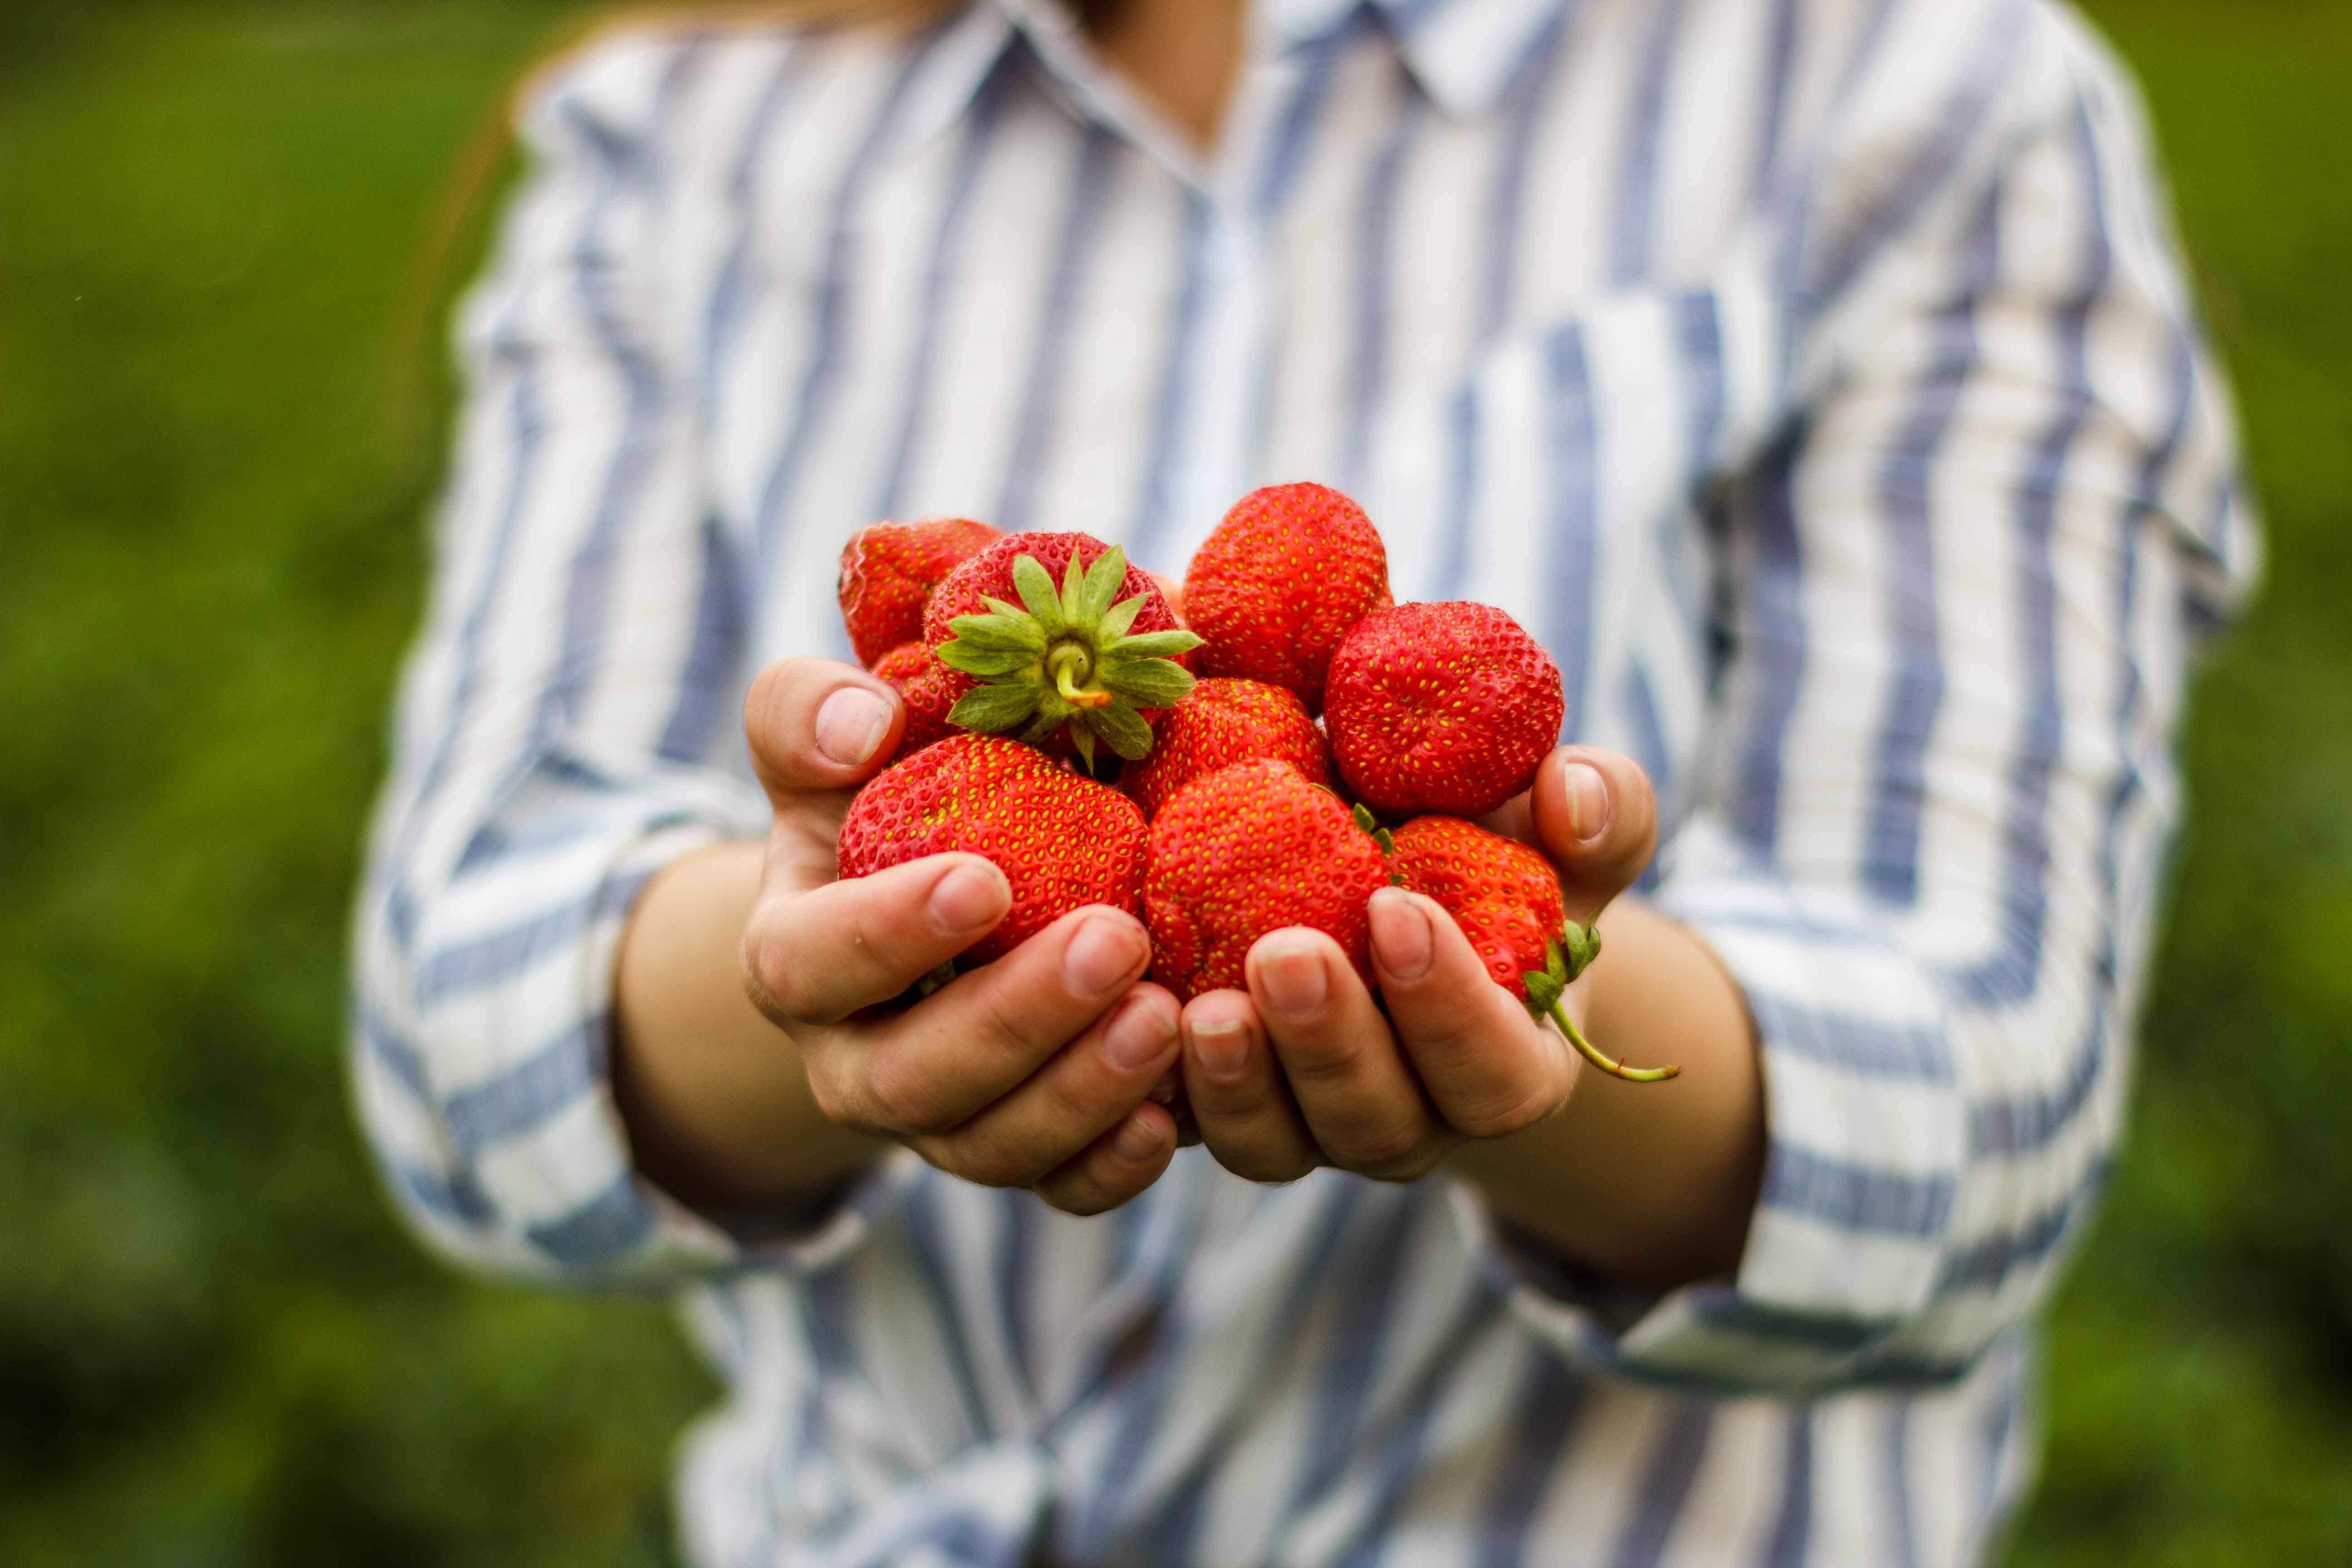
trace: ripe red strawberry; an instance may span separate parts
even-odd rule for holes
[[[957,727],[984,732],[1014,732],[1033,746],[1060,736],[1092,767],[1097,738],[1128,762],[1140,760],[1152,747],[1151,720],[1190,691],[1193,679],[1183,662],[1202,639],[1181,627],[1147,574],[1128,565],[1122,550],[1080,533],[1026,533],[1009,536],[967,561],[940,584],[925,609],[924,638],[943,663],[969,678],[950,716]]]
[[[1597,957],[1601,946],[1597,929],[1567,921],[1560,886],[1550,864],[1534,848],[1458,818],[1428,815],[1407,822],[1391,834],[1391,865],[1401,886],[1433,899],[1452,915],[1496,982],[1520,999],[1537,1019],[1550,1017],[1579,1053],[1606,1072],[1633,1081],[1657,1081],[1677,1076],[1680,1068],[1631,1069],[1604,1057],[1588,1042],[1560,1005],[1564,988]]]
[[[1550,657],[1503,611],[1483,604],[1448,602],[1406,605],[1375,613],[1356,626],[1331,661],[1325,717],[1336,763],[1353,793],[1378,810],[1396,816],[1434,812],[1465,817],[1481,816],[1529,786],[1541,761],[1557,741],[1565,709],[1559,671]]]
[[[1367,905],[1371,894],[1390,881],[1380,847],[1339,800],[1285,761],[1270,759],[1239,764],[1195,780],[1172,796],[1150,825],[1150,860],[1143,899],[1154,948],[1153,976],[1185,1001],[1212,990],[1243,985],[1246,953],[1259,937],[1281,928],[1307,925],[1331,934],[1369,984],[1371,979]]]
[[[1344,494],[1316,483],[1297,483],[1260,488],[1232,507],[1190,563],[1184,586],[1186,622],[1207,639],[1199,668],[1204,674],[1253,679],[1294,690],[1312,715],[1324,705],[1327,668],[1337,647],[1360,619],[1391,604],[1384,544],[1362,510]]]
[[[896,755],[904,758],[956,732],[948,721],[948,715],[962,689],[962,678],[939,662],[929,647],[916,640],[893,648],[874,665],[873,673],[898,691],[907,708],[907,721]]]
[[[1210,678],[1198,681],[1190,694],[1159,720],[1150,755],[1125,772],[1120,785],[1150,818],[1176,792],[1193,780],[1243,762],[1276,757],[1294,763],[1311,783],[1327,785],[1330,777],[1327,743],[1296,695],[1284,689],[1244,679]]]
[[[838,868],[844,879],[868,875],[921,857],[952,851],[977,852],[999,866],[1012,885],[1013,905],[1004,921],[964,955],[965,963],[991,963],[1073,910],[1099,903],[1139,914],[1149,834],[1139,811],[1116,790],[1080,777],[1038,750],[994,736],[956,734],[892,766],[861,789],[846,815],[838,839]]]
[[[957,565],[1003,536],[994,527],[967,519],[943,518],[916,522],[877,522],[856,532],[846,543],[841,555],[837,594],[853,648],[859,661],[871,668],[895,647],[921,638],[924,605],[935,588]]]

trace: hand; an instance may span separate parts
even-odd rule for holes
[[[1502,1139],[1548,1119],[1567,1104],[1584,1065],[1554,1026],[1534,1021],[1517,997],[1496,984],[1450,915],[1428,898],[1389,888],[1375,894],[1370,913],[1379,1001],[1357,976],[1337,942],[1322,932],[1297,927],[1263,936],[1247,959],[1248,991],[1211,992],[1184,1010],[1184,1082],[1202,1140],[1226,1168],[1255,1181],[1288,1181],[1325,1164],[1390,1182],[1418,1179],[1465,1141]],[[1647,776],[1627,757],[1590,748],[1561,747],[1545,760],[1534,785],[1484,824],[1541,848],[1560,874],[1569,919],[1586,921],[1640,873],[1655,844],[1655,805]],[[1565,1001],[1580,1026],[1588,982],[1579,980]]]
[[[1131,914],[1102,907],[1074,911],[1001,960],[960,977],[912,1007],[876,1012],[993,929],[1011,907],[1004,874],[976,854],[937,855],[851,881],[837,880],[836,837],[856,784],[887,765],[904,726],[904,708],[889,687],[851,666],[795,658],[763,670],[749,694],[745,716],[755,768],[774,808],[761,893],[743,933],[743,969],[752,1002],[796,1047],[818,1109],[837,1125],[901,1142],[943,1171],[983,1185],[1028,1188],[1066,1213],[1097,1214],[1129,1201],[1160,1175],[1177,1145],[1174,1120],[1150,1094],[1177,1056],[1178,1005],[1164,988],[1139,982],[1150,958],[1146,933]]]

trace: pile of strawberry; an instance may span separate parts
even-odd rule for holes
[[[1081,533],[1003,533],[966,519],[872,525],[853,538],[843,553],[839,596],[855,653],[904,698],[908,721],[894,765],[863,786],[841,828],[838,868],[849,879],[948,850],[982,853],[1005,871],[1014,895],[1011,913],[961,963],[989,963],[1076,907],[1104,903],[1137,913],[1152,935],[1152,976],[1182,999],[1244,984],[1244,960],[1257,938],[1283,927],[1311,926],[1332,936],[1370,985],[1368,900],[1392,883],[1428,896],[1452,914],[1494,978],[1605,1071],[1649,1082],[1676,1069],[1632,1070],[1595,1051],[1561,1007],[1561,992],[1598,953],[1598,933],[1567,919],[1558,877],[1541,854],[1472,822],[1530,786],[1564,717],[1561,680],[1552,658],[1503,611],[1475,603],[1392,604],[1383,543],[1360,507],[1328,487],[1294,483],[1256,490],[1233,508],[1195,554],[1181,588],[1130,566],[1120,549]]]

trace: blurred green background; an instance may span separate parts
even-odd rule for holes
[[[711,1393],[658,1302],[508,1292],[458,1279],[425,1258],[389,1217],[347,1115],[341,1065],[342,931],[395,658],[418,614],[422,531],[442,447],[441,321],[482,239],[477,216],[436,270],[428,238],[507,82],[580,8],[550,0],[114,4],[0,0],[0,1563],[10,1564],[653,1564],[670,1561],[665,1468],[679,1426]],[[2274,548],[2269,591],[2203,680],[2187,745],[2197,813],[2180,855],[2130,1143],[2052,1326],[2046,1478],[2007,1555],[2011,1566],[2352,1563],[2352,314],[2342,282],[2352,248],[2352,7],[2338,0],[2100,0],[2089,9],[2144,75],[2215,331],[2236,373]]]

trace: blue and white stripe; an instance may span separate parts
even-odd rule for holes
[[[1974,1562],[2031,1468],[2031,1315],[2095,1197],[2116,1137],[2134,1005],[2179,791],[2168,752],[2190,653],[2256,569],[2224,389],[2203,356],[2128,84],[2071,12],[2032,0],[1263,0],[1224,145],[1200,157],[1097,68],[1050,0],[976,0],[916,33],[640,24],[570,60],[530,96],[523,127],[537,163],[459,329],[467,384],[427,627],[410,665],[356,938],[355,1093],[393,1190],[428,1237],[473,1264],[554,1279],[689,1283],[690,1318],[733,1394],[689,1439],[682,1515],[703,1563],[1957,1564]],[[1353,486],[1390,541],[1399,596],[1487,599],[1542,635],[1569,679],[1571,734],[1634,753],[1658,780],[1670,831],[1646,892],[1705,937],[1744,986],[1761,1038],[1771,1152],[1738,1275],[1651,1299],[1594,1282],[1501,1234],[1465,1187],[1376,1185],[1335,1173],[1258,1190],[1192,1152],[1125,1211],[1085,1222],[897,1160],[798,1241],[747,1247],[636,1178],[606,1086],[613,959],[634,894],[687,849],[765,828],[731,718],[761,662],[841,647],[831,593],[842,539],[873,516],[960,512],[1119,539],[1168,571],[1251,485],[1311,476]]]

